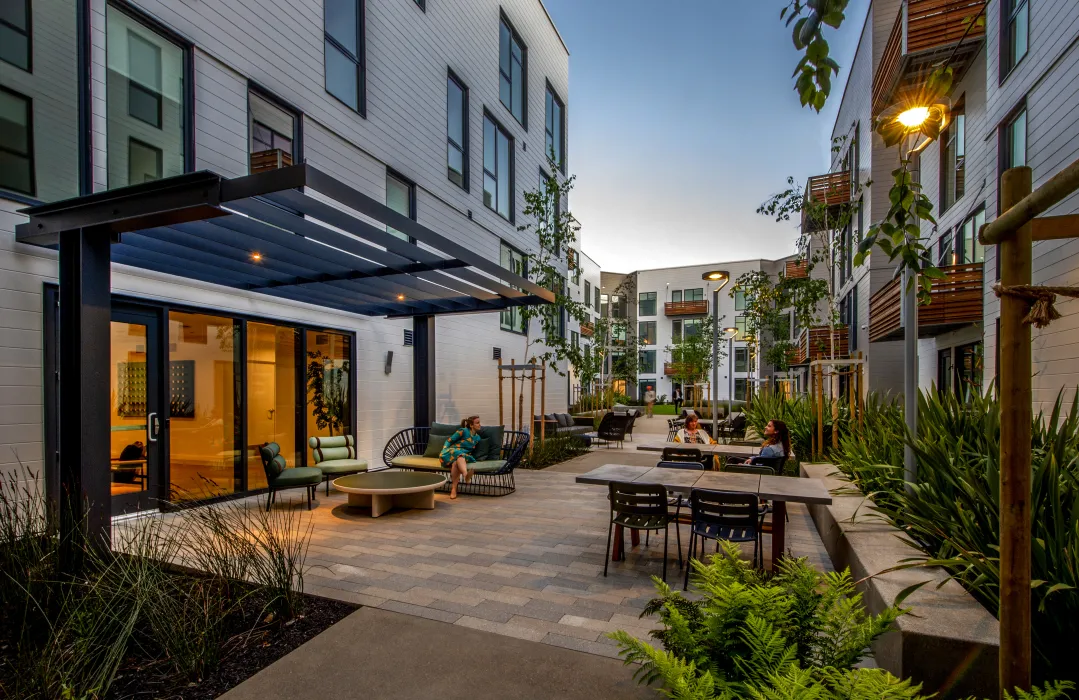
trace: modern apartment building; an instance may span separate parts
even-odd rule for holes
[[[1079,82],[1079,4],[1065,0],[957,0],[944,4],[927,0],[873,0],[864,24],[832,135],[840,140],[829,171],[809,180],[809,187],[847,182],[850,188],[832,186],[828,192],[859,204],[849,234],[844,234],[841,249],[852,250],[867,227],[887,213],[888,192],[899,155],[871,131],[872,120],[888,107],[900,101],[933,63],[950,57],[956,75],[947,130],[920,152],[915,168],[924,193],[933,201],[936,223],[921,222],[934,262],[946,272],[946,279],[933,284],[932,303],[919,308],[919,387],[956,391],[986,390],[995,376],[999,304],[991,288],[999,276],[994,249],[983,249],[976,239],[979,227],[999,215],[999,177],[1007,167],[1030,165],[1035,188],[1079,157],[1079,99],[1071,88]],[[901,391],[904,370],[899,285],[885,256],[876,250],[865,265],[852,269],[850,254],[842,256],[833,273],[840,285],[841,316],[849,315],[852,344],[869,357],[869,389]],[[1056,306],[1063,317],[1044,330],[1033,329],[1034,410],[1052,403],[1060,389],[1073,390],[1079,383],[1079,302],[1061,298]],[[1079,242],[1072,240],[1034,242],[1033,284],[1072,285],[1079,283]],[[1079,195],[1073,194],[1044,215],[1079,213]]]
[[[569,53],[540,0],[308,0],[247,4],[216,0],[18,0],[3,3],[0,34],[0,468],[13,474],[18,463],[54,482],[57,465],[58,336],[56,251],[15,241],[22,208],[208,170],[227,179],[303,163],[492,263],[522,274],[524,255],[538,246],[534,236],[522,231],[525,192],[566,173]],[[359,456],[377,465],[389,436],[414,422],[413,322],[350,313],[331,303],[300,302],[213,283],[305,264],[270,250],[250,251],[250,259],[207,270],[205,261],[224,253],[229,241],[207,235],[201,224],[187,227],[183,243],[142,237],[140,253],[113,254],[110,382],[112,459],[135,441],[154,442],[143,474],[113,483],[113,494],[179,498],[246,492],[266,485],[255,445],[277,441],[291,465],[308,462],[307,437],[335,432],[355,434]],[[499,411],[495,355],[524,357],[528,341],[516,306],[497,312],[431,316],[435,420],[454,421],[474,413],[493,423]],[[567,402],[564,384],[549,381],[546,405],[560,410]],[[167,374],[167,396],[153,396],[147,376]],[[379,222],[378,229],[411,244],[411,235]],[[310,218],[304,224],[339,236],[341,229]],[[545,154],[553,149],[560,166],[550,170]],[[444,311],[460,308],[428,294]]]
[[[600,296],[601,315],[627,320],[627,337],[636,334],[640,347],[635,386],[631,382],[617,387],[639,401],[648,385],[654,389],[658,397],[671,397],[678,384],[671,350],[687,336],[706,332],[705,318],[717,316],[721,328],[738,328],[739,333],[721,333],[720,345],[719,384],[715,394],[720,401],[730,398],[744,400],[751,377],[760,379],[771,375],[771,368],[764,366],[758,354],[752,353],[745,340],[746,325],[744,295],[731,293],[737,279],[747,272],[764,271],[776,280],[794,256],[776,261],[759,259],[641,270],[629,273],[603,272]],[[727,272],[730,280],[720,289],[718,309],[714,304],[715,282],[704,279],[706,273],[718,270]],[[626,337],[610,338],[610,358],[625,350]],[[790,325],[791,341],[798,341],[799,331]],[[701,388],[706,394],[711,388]]]

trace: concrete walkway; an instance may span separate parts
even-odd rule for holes
[[[289,698],[377,698],[381,700],[471,700],[480,699],[503,700],[583,700],[656,698],[655,690],[635,685],[631,670],[615,659],[512,638],[405,614],[364,607],[222,696],[224,700],[273,700]]]

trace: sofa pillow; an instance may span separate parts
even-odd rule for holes
[[[432,431],[430,434],[426,448],[422,457],[429,457],[438,458],[445,444],[451,435],[449,434],[438,434]]]
[[[459,424],[450,424],[433,422],[430,427],[430,433],[449,436],[461,427]]]
[[[481,428],[479,435],[481,439],[479,443],[472,453],[477,461],[496,460],[501,459],[501,453],[504,436],[504,426],[485,426]]]
[[[569,423],[568,418],[565,414],[559,413],[555,413],[554,416],[558,427],[568,427]]]

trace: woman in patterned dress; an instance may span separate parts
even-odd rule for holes
[[[476,461],[472,453],[480,439],[479,432],[481,428],[479,416],[471,416],[461,421],[461,427],[451,435],[440,452],[440,460],[443,467],[451,470],[451,499],[457,499],[457,486],[459,478],[463,478],[465,483],[470,483],[474,472],[467,467],[467,463],[472,463]]]

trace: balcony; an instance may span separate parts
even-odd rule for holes
[[[698,301],[666,302],[664,308],[665,316],[676,316],[705,315],[708,311],[708,303],[705,299]]]
[[[958,83],[967,66],[978,51],[984,39],[985,28],[973,20],[983,11],[986,0],[907,0],[901,6],[873,80],[872,95],[872,112],[874,117],[891,105],[914,96],[930,73],[934,64],[954,54],[950,64],[954,71],[954,82]]]
[[[940,267],[947,277],[932,281],[930,292],[931,302],[918,308],[918,323],[919,337],[932,337],[969,324],[981,322],[983,315],[983,263],[974,263]],[[870,299],[870,321],[869,338],[871,342],[877,342],[902,339],[903,333],[901,314],[901,280],[896,278],[876,292]]]
[[[583,337],[592,337],[595,331],[594,327],[591,323],[581,322],[580,325],[580,335]]]
[[[792,364],[799,365],[806,364],[811,361],[825,359],[832,357],[837,359],[848,357],[848,330],[846,326],[836,326],[834,333],[835,342],[834,353],[829,352],[831,340],[831,329],[827,326],[819,326],[802,330],[799,334],[797,341]]]
[[[290,154],[279,149],[272,149],[251,153],[250,158],[250,171],[252,175],[258,173],[290,166],[292,165],[292,158]]]
[[[679,365],[677,363],[665,362],[663,368],[663,374],[666,376],[675,376],[679,373],[680,369]]]
[[[820,231],[827,227],[829,216],[837,219],[841,214],[841,206],[851,202],[851,176],[848,170],[809,177],[805,190],[806,207],[803,208],[801,225],[804,232]],[[816,210],[819,205],[824,205],[823,210]],[[815,209],[811,214],[809,208]]]
[[[790,261],[786,262],[784,276],[788,279],[793,279],[806,278],[808,275],[808,263],[805,259],[798,261]]]

